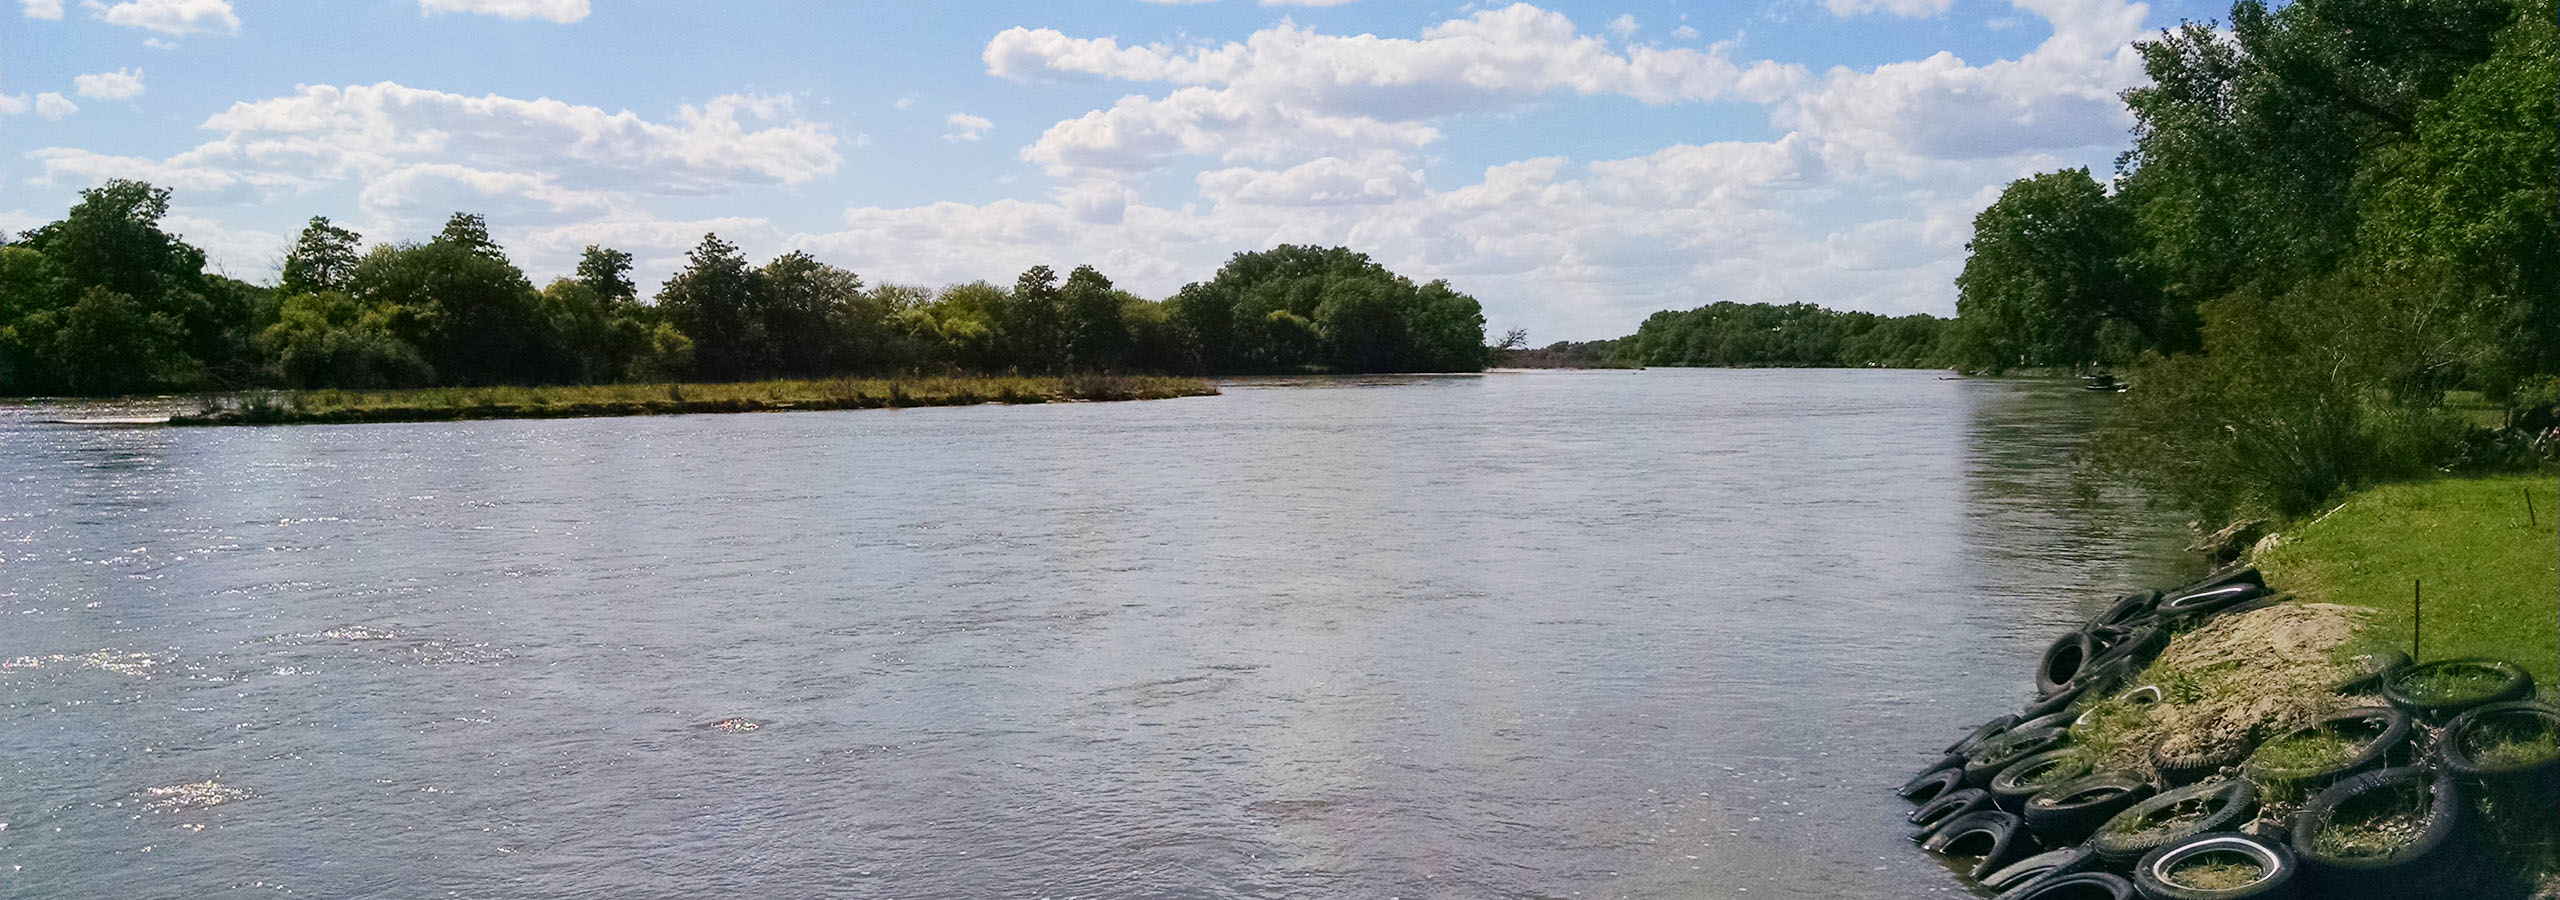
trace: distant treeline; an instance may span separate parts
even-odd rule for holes
[[[1287,246],[1236,255],[1212,277],[1160,302],[1134,296],[1088,265],[1065,274],[1037,265],[1004,286],[979,281],[936,289],[898,284],[866,285],[858,274],[795,251],[755,266],[718,235],[706,235],[682,268],[645,301],[631,279],[631,254],[588,246],[572,274],[537,288],[493,240],[481,216],[458,213],[430,240],[362,246],[358,233],[313,218],[284,259],[275,285],[259,285],[204,272],[205,255],[159,227],[171,194],[146,183],[116,179],[82,194],[67,216],[0,244],[0,394],[98,394],[261,386],[363,388],[749,379],[948,371],[1228,373],[1477,371],[1489,360],[1479,303],[1439,280],[1419,285],[1348,249]]]
[[[1945,365],[1946,320],[1925,314],[1891,317],[1860,311],[1837,311],[1806,303],[1785,304],[1718,302],[1691,310],[1655,312],[1632,335],[1610,340],[1556,343],[1540,349],[1521,348],[1523,334],[1506,341],[1500,364],[1524,367],[1936,367]]]

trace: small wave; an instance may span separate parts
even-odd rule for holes
[[[170,812],[211,807],[240,800],[251,795],[247,789],[224,784],[210,779],[202,782],[147,788],[141,794],[144,805],[155,812]]]

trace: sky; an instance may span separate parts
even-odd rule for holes
[[[174,190],[167,228],[207,251],[212,270],[270,283],[293,236],[317,214],[381,243],[426,239],[455,211],[477,212],[537,285],[567,272],[590,243],[633,252],[643,286],[655,286],[710,231],[760,260],[798,249],[881,282],[941,285],[1091,263],[1126,289],[1157,299],[1210,276],[1232,254],[1287,243],[1348,246],[1417,281],[1440,278],[1483,301],[1491,333],[1525,327],[1534,343],[1621,336],[1652,312],[1720,301],[1810,303],[1891,314],[1951,314],[1971,220],[2013,178],[2078,165],[2107,176],[2132,124],[2116,94],[2143,81],[2133,42],[2225,10],[2205,2],[2095,0],[1614,0],[1444,6],[1383,0],[1281,0],[823,3],[681,0],[0,0],[0,103],[0,229],[19,231],[59,218],[83,188],[123,176]]]

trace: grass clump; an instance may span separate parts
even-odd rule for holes
[[[2128,836],[2137,836],[2179,833],[2189,829],[2211,816],[2216,808],[2215,798],[2209,795],[2187,799],[2148,811],[2139,816],[2123,817],[2109,821],[2105,827],[2111,831]]]
[[[2201,890],[2235,890],[2253,885],[2266,878],[2269,873],[2258,860],[2238,851],[2217,850],[2192,855],[2183,860],[2168,873],[2168,880],[2179,886]]]
[[[2383,727],[2373,720],[2360,719],[2327,724],[2285,735],[2262,744],[2250,759],[2251,768],[2273,773],[2294,772],[2328,768],[2346,763],[2383,734]]]
[[[2488,667],[2472,665],[2436,665],[2393,677],[2394,686],[2408,697],[2432,704],[2459,704],[2495,693],[2506,685],[2506,675]]]
[[[2274,548],[2254,560],[2271,583],[2280,583],[2307,599],[2373,609],[2379,613],[2364,633],[2367,643],[2410,648],[2413,581],[2423,580],[2424,626],[2423,656],[2428,659],[2474,656],[2514,660],[2546,687],[2560,681],[2560,660],[2550,650],[2560,639],[2552,603],[2560,593],[2560,559],[2552,551],[2560,505],[2551,474],[2435,479],[2380,486],[2357,493],[2329,513],[2283,534]],[[2536,507],[2529,517],[2527,497]]]
[[[2548,758],[2560,749],[2560,732],[2556,732],[2550,720],[2537,716],[2511,716],[2484,721],[2468,729],[2462,736],[2464,752],[2473,760],[2485,766],[2501,768],[2517,766]]]
[[[2432,810],[2433,796],[2426,785],[2413,783],[2364,795],[2339,808],[2334,819],[2312,837],[2314,849],[2325,856],[2341,859],[2370,859],[2387,857],[2411,845],[2425,828]]]

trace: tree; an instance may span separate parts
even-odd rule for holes
[[[1056,274],[1047,265],[1034,265],[1019,276],[1005,304],[999,308],[996,324],[1011,365],[1031,371],[1054,371],[1061,366],[1066,335],[1063,298]]]
[[[504,258],[503,252],[491,236],[483,216],[471,213],[455,212],[448,220],[433,242],[481,255]]]
[[[1979,357],[1964,362],[1993,372],[2024,366],[2080,366],[2100,361],[2100,328],[2110,317],[2136,325],[2146,304],[2126,264],[2133,237],[2131,218],[2084,169],[2071,169],[2013,182],[1991,206],[1977,216],[1969,255],[1957,282],[1959,315],[1976,338]]]
[[[192,377],[196,361],[185,352],[183,325],[173,317],[148,310],[128,296],[98,286],[86,287],[79,300],[64,313],[45,359],[67,390],[82,394],[124,394],[184,386]]]
[[[763,321],[756,313],[755,272],[734,245],[710,233],[688,255],[687,266],[664,283],[656,299],[670,323],[690,339],[697,373],[706,378],[729,380],[743,378],[763,369],[771,355]]]
[[[471,238],[467,224],[478,217],[458,214],[445,235],[429,243],[381,246],[364,256],[350,280],[351,294],[365,304],[386,306],[388,326],[423,353],[435,372],[449,383],[482,384],[538,382],[572,377],[560,359],[546,352],[536,290],[496,246]]]
[[[1116,289],[1108,278],[1089,265],[1080,265],[1071,272],[1060,292],[1063,320],[1065,366],[1072,369],[1087,371],[1114,371],[1128,365],[1131,349],[1128,328],[1123,319],[1123,307],[1127,294]]]
[[[754,282],[757,312],[772,345],[772,365],[780,372],[808,376],[826,371],[832,364],[854,365],[854,359],[836,359],[839,344],[837,328],[843,316],[861,297],[862,281],[856,273],[820,262],[806,252],[792,251],[763,266]]]
[[[626,252],[590,244],[584,250],[575,270],[576,280],[608,302],[619,303],[633,302],[637,299],[636,287],[629,277],[634,258]]]
[[[358,249],[360,237],[357,233],[334,225],[324,216],[313,216],[283,261],[277,288],[287,295],[346,290],[355,269],[361,258]]]
[[[179,324],[182,349],[199,364],[220,362],[242,354],[247,311],[236,296],[213,296],[203,273],[205,258],[201,251],[158,228],[170,205],[170,191],[137,181],[113,179],[85,191],[63,219],[28,231],[17,245],[42,253],[63,280],[67,296],[77,296],[88,288],[99,287],[128,299],[145,316],[162,315]]]

